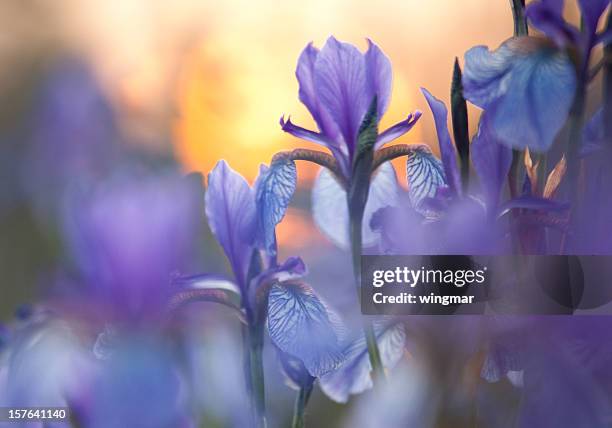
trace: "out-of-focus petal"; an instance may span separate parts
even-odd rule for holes
[[[335,244],[342,249],[350,248],[349,227],[349,218],[346,192],[340,185],[329,171],[322,169],[316,180],[312,190],[312,207],[314,220],[319,229]],[[370,184],[370,189],[364,213],[362,237],[364,247],[375,245],[378,239],[378,234],[372,231],[369,225],[371,217],[377,210],[386,206],[393,206],[397,204],[398,192],[399,187],[393,166],[389,163],[384,163],[376,172]]]
[[[366,345],[365,336],[361,335],[345,349],[345,361],[338,369],[325,375],[320,378],[320,385],[323,391],[328,397],[337,402],[346,403],[351,395],[359,394],[372,387],[373,383],[370,373],[372,369]],[[405,349],[406,336],[404,324],[398,323],[376,328],[376,336],[383,367],[389,370],[397,365],[404,353]]]
[[[586,28],[590,35],[594,35],[597,29],[599,21],[604,12],[608,7],[611,3],[611,0],[578,0]]]
[[[605,129],[603,117],[603,108],[601,108],[593,115],[584,128],[583,133],[582,144],[580,150],[580,155],[583,157],[596,153],[604,148],[606,143],[605,136]]]
[[[566,211],[569,207],[569,203],[558,202],[548,199],[526,196],[522,196],[510,200],[500,206],[498,216],[503,216],[511,210],[514,209],[526,209],[550,212],[561,212]]]
[[[376,142],[374,148],[375,151],[380,148],[386,144],[400,137],[412,129],[412,128],[417,122],[420,118],[422,114],[419,110],[414,111],[416,112],[410,114],[405,120],[398,123],[389,128],[383,132],[379,134]]]
[[[262,167],[255,187],[257,214],[257,229],[258,241],[270,255],[276,256],[276,244],[275,227],[282,219],[289,204],[295,190],[297,182],[297,172],[295,162],[290,159],[281,159],[271,164],[270,168]]]
[[[208,188],[206,192],[206,213],[211,230],[222,247],[230,262],[240,288],[245,288],[246,275],[251,256],[252,246],[254,239],[256,211],[254,193],[244,178],[230,168],[225,161],[221,159],[208,176]]]
[[[318,377],[336,368],[342,361],[343,356],[341,341],[343,327],[339,323],[339,318],[324,304],[311,287],[302,282],[294,281],[273,285],[268,298],[268,331],[273,342],[280,350],[302,361],[310,374],[314,377]]]
[[[79,271],[87,285],[91,300],[112,311],[111,317],[138,319],[145,316],[155,317],[163,313],[170,290],[169,285],[172,273],[182,268],[190,258],[194,243],[194,231],[197,226],[198,204],[195,194],[181,176],[165,173],[155,177],[147,174],[119,173],[115,177],[93,187],[74,193],[66,205],[64,229],[70,250]]]
[[[318,55],[315,64],[315,72],[314,79],[316,92],[322,106],[326,109],[337,125],[350,153],[353,153],[358,131],[370,103],[374,96],[368,89],[366,74],[365,56],[355,47],[351,44],[340,42],[334,37],[330,37]]]
[[[508,40],[494,52],[489,52],[485,47],[476,47],[467,52],[465,57],[466,63],[463,77],[464,93],[466,99],[484,109],[491,124],[491,131],[501,143],[516,148],[528,147],[535,151],[545,151],[551,146],[557,134],[565,122],[573,101],[576,84],[575,68],[566,52],[548,45],[540,39],[529,37],[522,37]]]
[[[420,88],[426,99],[433,114],[435,123],[439,146],[447,183],[451,190],[457,194],[461,194],[461,184],[460,177],[457,165],[457,159],[456,150],[449,133],[447,125],[447,109],[443,102],[436,98],[425,88]]]
[[[392,78],[392,71],[391,64],[388,58],[377,45],[368,38],[368,49],[365,55],[366,75],[368,87],[368,93],[377,96],[377,114],[379,119],[384,115],[388,107],[391,98]]]
[[[512,153],[511,149],[498,143],[487,127],[488,125],[486,117],[482,117],[478,132],[471,145],[471,159],[475,170],[480,180],[481,188],[484,194],[485,204],[489,212],[494,212],[498,204],[503,187],[512,162]]]
[[[442,162],[433,155],[427,146],[422,145],[420,146],[415,146],[407,158],[407,177],[409,188],[409,197],[412,205],[417,212],[424,214],[421,209],[423,201],[427,198],[434,198],[439,187],[447,185]]]
[[[578,43],[580,39],[580,35],[578,30],[566,22],[563,17],[563,1],[535,1],[530,3],[526,10],[526,15],[530,23],[536,28],[541,31],[553,40],[560,47],[564,47],[569,44],[573,44]]]

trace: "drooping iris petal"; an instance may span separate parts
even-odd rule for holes
[[[297,172],[295,162],[290,159],[281,159],[272,163],[270,168],[262,168],[255,187],[257,214],[257,229],[258,241],[270,255],[276,256],[276,246],[275,227],[282,219],[289,204],[295,190],[297,181]]]
[[[245,179],[229,167],[225,161],[221,160],[217,164],[208,177],[208,187],[205,198],[206,202],[206,213],[211,230],[222,247],[230,262],[238,283],[241,288],[245,287],[246,276],[251,254],[255,228],[255,199],[252,191]]]
[[[253,285],[250,288],[250,296],[249,294],[250,303],[255,304],[258,294],[265,293],[276,283],[294,280],[304,277],[307,273],[307,268],[303,261],[300,257],[290,257],[282,263],[282,264],[268,269],[263,272],[252,280]]]
[[[320,300],[311,287],[302,282],[292,281],[275,285],[271,288],[268,300],[268,328],[271,339],[280,350],[302,361],[310,374],[314,377],[318,377],[336,368],[342,361],[343,356],[341,343],[342,327],[339,323],[339,318]]]
[[[325,375],[320,378],[320,385],[323,391],[328,397],[337,402],[346,403],[350,395],[359,394],[372,387],[371,367],[365,339],[363,334],[345,349],[345,361],[338,369]],[[387,369],[391,369],[400,361],[405,349],[406,336],[403,324],[399,323],[375,329],[383,367]]]
[[[314,80],[316,93],[320,102],[327,111],[337,125],[348,149],[348,153],[353,153],[358,130],[373,96],[367,89],[366,69],[364,57],[355,46],[341,42],[331,36],[316,58]]]
[[[485,199],[485,204],[489,212],[493,212],[497,207],[503,186],[510,168],[512,161],[512,153],[511,149],[498,143],[487,128],[488,122],[483,118],[480,123],[478,132],[471,145],[471,159],[475,170],[480,180],[481,187],[483,191]]]
[[[424,88],[420,88],[426,99],[433,114],[435,123],[439,146],[447,183],[451,190],[457,194],[461,192],[461,183],[459,173],[457,166],[457,161],[456,150],[449,133],[447,125],[447,109],[443,102],[436,98]]]
[[[346,192],[327,169],[323,168],[319,174],[312,189],[312,207],[314,220],[319,229],[337,246],[344,249],[348,249],[350,245],[349,230],[349,218]],[[377,210],[386,206],[395,206],[397,203],[399,187],[393,166],[389,163],[385,163],[376,171],[371,183],[367,202],[365,208],[362,233],[363,245],[367,247],[373,245],[377,242],[379,235],[371,230],[369,225],[371,217]]]
[[[554,48],[541,39],[531,37],[512,38],[502,44],[496,51],[490,52],[485,46],[478,46],[471,49],[466,53],[463,79],[465,99],[484,109],[491,124],[490,130],[501,143],[514,148],[529,148],[535,151],[546,151],[552,144],[557,134],[565,122],[573,101],[576,84],[575,68],[565,51]]]
[[[580,35],[578,30],[566,22],[563,17],[563,0],[543,0],[531,2],[526,9],[526,15],[531,24],[536,28],[541,31],[553,40],[560,47],[564,47],[569,44],[579,43]]]
[[[392,71],[391,64],[388,58],[375,43],[368,39],[368,49],[365,55],[366,76],[368,88],[367,93],[373,96],[377,96],[377,110],[378,118],[381,118],[385,113],[391,98],[392,78]]]
[[[409,131],[416,123],[420,119],[422,112],[418,110],[414,111],[416,112],[410,114],[405,120],[400,122],[396,124],[379,134],[376,142],[374,146],[374,151],[380,148],[386,144],[400,137]]]
[[[188,276],[174,278],[173,283],[174,289],[168,305],[170,310],[174,309],[185,304],[199,301],[220,303],[235,309],[240,310],[241,304],[241,299],[240,290],[235,283],[218,275],[204,274]]]
[[[409,198],[414,209],[418,212],[422,213],[422,205],[425,199],[435,197],[438,188],[447,185],[442,162],[433,155],[427,146],[415,146],[407,158],[407,177],[409,188]]]

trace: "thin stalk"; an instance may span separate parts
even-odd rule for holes
[[[307,384],[300,387],[298,394],[295,401],[294,407],[294,411],[292,423],[292,428],[305,428],[305,410],[311,394],[313,387],[313,382],[308,382]]]
[[[351,217],[351,240],[352,258],[355,281],[358,288],[359,299],[361,300],[360,288],[361,264],[362,230],[363,210]],[[371,320],[365,319],[363,328],[370,362],[373,370],[375,379],[385,379],[384,369],[373,326]]]
[[[579,147],[581,141],[584,123],[586,88],[584,82],[584,73],[578,77],[578,83],[574,100],[568,119],[569,129],[567,151],[567,168],[568,190],[569,198],[571,206],[570,217],[570,224],[577,220],[580,195],[578,181],[580,170]],[[567,246],[567,231],[562,238],[561,253],[565,253]]]
[[[245,337],[245,344],[248,349],[247,354],[245,368],[247,379],[247,384],[251,403],[251,407],[253,422],[253,426],[259,428],[266,428],[267,425],[265,415],[265,388],[262,353],[263,351],[263,329],[251,325],[243,329],[243,333]]]

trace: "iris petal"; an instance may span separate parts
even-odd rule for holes
[[[229,167],[225,161],[221,160],[217,164],[208,177],[208,187],[205,198],[206,204],[206,213],[211,230],[224,251],[229,260],[237,280],[241,288],[245,287],[246,275],[250,260],[254,238],[256,214],[254,194],[245,179]]]
[[[312,202],[313,216],[317,227],[335,244],[342,249],[348,249],[350,245],[349,232],[349,217],[346,192],[327,169],[322,169],[314,184],[312,192]],[[394,169],[390,163],[385,163],[377,171],[372,180],[364,214],[362,234],[363,243],[364,247],[375,245],[380,236],[372,230],[369,225],[371,217],[377,210],[386,206],[396,206],[398,198],[398,185]]]
[[[400,137],[412,129],[412,128],[417,122],[420,118],[422,114],[419,110],[414,111],[416,112],[410,114],[404,121],[399,122],[386,130],[379,135],[375,144],[374,149],[376,150],[380,148],[386,144]]]
[[[573,101],[576,84],[575,68],[565,51],[559,50],[538,39],[530,37],[523,37],[508,40],[494,52],[489,52],[485,47],[476,47],[466,53],[465,71],[463,76],[464,92],[466,99],[487,111],[488,118],[491,122],[491,131],[501,143],[516,148],[529,148],[536,151],[545,151],[551,146],[558,132],[565,122]]]

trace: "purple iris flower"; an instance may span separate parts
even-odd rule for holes
[[[197,196],[184,178],[174,173],[155,174],[132,172],[121,173],[91,188],[80,189],[72,194],[66,207],[65,230],[69,246],[77,268],[87,288],[86,299],[93,302],[106,313],[105,319],[109,322],[127,323],[135,327],[150,327],[152,321],[159,321],[163,319],[172,292],[171,281],[173,273],[184,268],[193,255],[193,230],[197,228]]]
[[[253,188],[224,161],[220,161],[209,175],[206,196],[206,213],[211,231],[225,252],[233,273],[233,280],[209,274],[179,278],[177,282],[186,300],[205,300],[223,303],[236,309],[245,323],[255,329],[261,328],[267,317],[268,331],[273,342],[279,349],[293,357],[301,360],[310,374],[315,377],[336,367],[342,358],[340,350],[340,327],[337,317],[321,300],[310,286],[300,280],[306,273],[306,267],[300,258],[291,257],[279,265],[276,259],[276,244],[274,228],[282,219],[295,187],[295,165],[291,162],[269,168],[263,166]]]
[[[364,55],[354,46],[330,37],[320,51],[311,44],[304,49],[299,58],[296,73],[300,85],[299,98],[308,109],[319,128],[319,132],[310,131],[293,124],[290,120],[281,119],[281,125],[283,130],[301,139],[321,144],[332,152],[346,178],[350,178],[352,165],[356,155],[358,132],[372,102],[376,98],[377,122],[385,114],[391,97],[392,73],[390,61],[375,43],[368,39],[368,49]],[[405,119],[378,135],[374,146],[375,150],[396,139],[410,130],[418,120],[421,114],[418,110]]]

